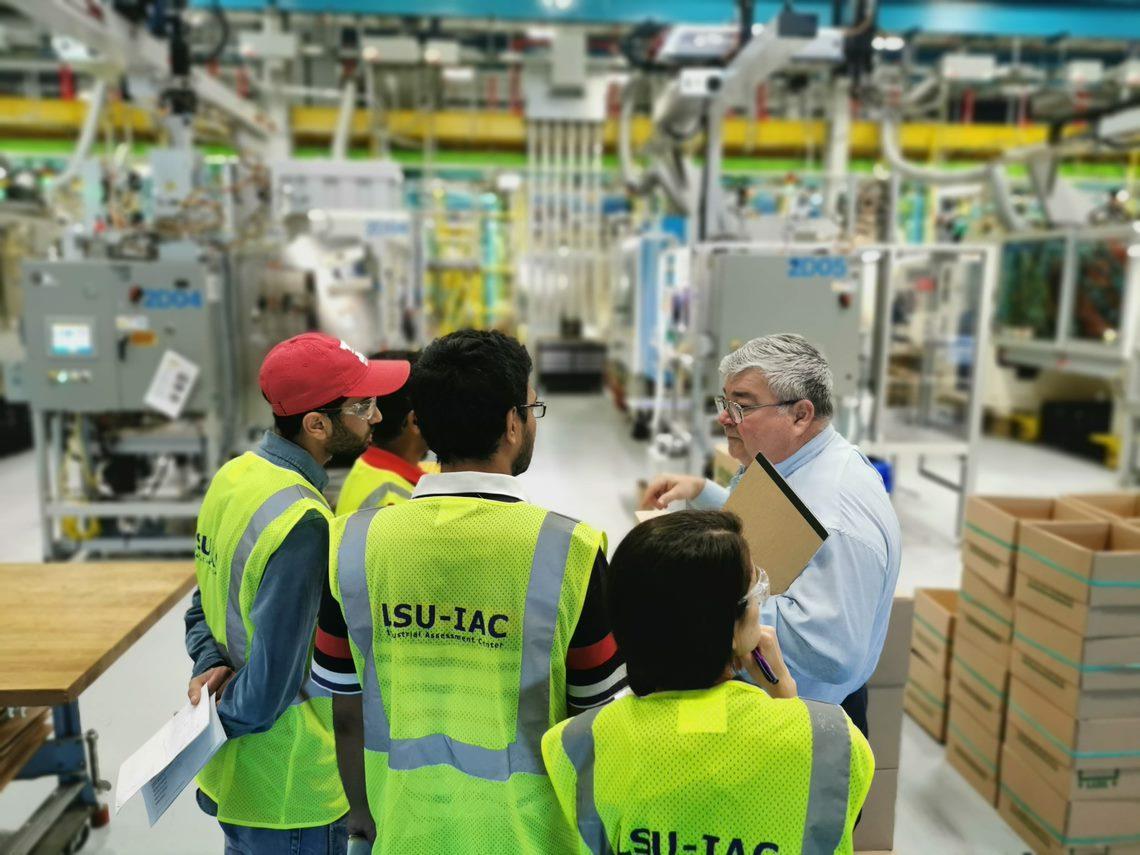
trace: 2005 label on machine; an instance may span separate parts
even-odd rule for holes
[[[838,256],[810,256],[806,257],[793,257],[788,259],[787,274],[789,278],[844,277],[848,275],[848,261],[846,257]]]

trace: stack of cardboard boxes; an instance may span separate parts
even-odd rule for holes
[[[908,676],[904,694],[904,710],[941,744],[945,739],[949,677],[954,640],[955,622],[958,605],[958,590],[926,588],[916,590],[914,600],[914,618]]]
[[[893,846],[903,708],[903,696],[907,675],[914,607],[914,601],[908,597],[896,597],[893,604],[888,631],[876,670],[868,682],[868,711],[869,741],[875,757],[875,774],[853,839],[855,852],[890,851]]]
[[[1000,767],[1000,812],[1013,829],[1038,853],[1085,852],[1140,853],[1140,527],[1107,514],[1103,497],[1074,497],[1058,502],[1066,518],[1023,525],[1020,534],[1008,714]],[[1136,496],[1113,496],[1127,512],[1135,507]]]
[[[1084,516],[1053,499],[973,496],[967,501],[962,550],[963,575],[951,676],[947,750],[948,761],[990,804],[998,804],[999,772],[1009,684],[1010,662],[1014,628],[1014,592],[1020,539],[1026,523]]]

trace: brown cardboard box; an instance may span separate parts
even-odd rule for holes
[[[967,499],[963,532],[962,553],[964,564],[979,574],[999,592],[1008,595],[1013,593],[1013,580],[1022,523],[1028,521],[1062,519],[1093,519],[1093,512],[1071,504],[1062,504],[1053,499],[1020,497],[972,496]]]
[[[1125,757],[1115,760],[1098,757],[1074,757],[1069,749],[1062,750],[1063,743],[1039,722],[1029,720],[1022,714],[1023,704],[1043,704],[1048,703],[1038,695],[1034,701],[1027,701],[1029,690],[1019,683],[1016,698],[1019,710],[1010,714],[1006,735],[1006,743],[1028,767],[1059,794],[1069,800],[1080,801],[1140,799],[1140,760]],[[1078,722],[1069,718],[1049,724],[1067,733],[1076,732]],[[1102,768],[1085,768],[1091,763],[1124,763],[1132,766],[1114,765]]]
[[[871,788],[863,806],[862,817],[853,834],[854,850],[861,851],[870,849],[889,850],[893,848],[896,803],[898,787],[898,769],[876,769]]]
[[[1140,715],[1140,637],[1122,638],[1085,639],[1027,608],[1020,608],[1016,616],[1014,645],[1010,672],[1032,689],[1047,697],[1052,705],[1067,714],[1080,718],[1108,718]]]
[[[935,738],[940,743],[944,741],[945,737],[947,682],[945,677],[931,666],[916,653],[912,653],[909,676],[904,695],[904,710]]]
[[[1039,853],[1060,853],[1073,849],[1080,852],[1083,847],[1100,847],[1098,851],[1110,853],[1140,851],[1140,800],[1102,801],[1068,801],[1040,779],[1008,744],[1003,747],[1001,762],[1001,781],[1002,797],[999,810],[1021,836]]]
[[[1011,683],[1005,740],[1006,747],[1013,747],[1023,759],[1035,768],[1040,778],[1066,798],[1093,800],[1140,797],[1140,718],[1077,719],[1053,707],[1046,698],[1015,678]]]
[[[1020,838],[1028,844],[1032,851],[1038,855],[1140,855],[1140,845],[1129,844],[1090,846],[1062,846],[1055,837],[1027,812],[1024,804],[1011,798],[1010,794],[1003,790],[999,796],[998,813]]]
[[[1110,520],[1119,520],[1140,517],[1140,491],[1123,491],[1100,494],[1082,494],[1063,496],[1061,501],[1081,511],[1094,514],[1099,518]]]
[[[964,569],[956,625],[956,639],[968,640],[982,650],[986,655],[995,660],[1008,661],[1013,630],[1014,596],[1001,594],[984,580],[982,576],[970,569]]]
[[[914,600],[914,627],[911,640],[911,648],[943,675],[948,675],[954,630],[955,616],[958,604],[958,590],[926,588],[916,590]]]
[[[1042,522],[1023,526],[1021,533],[1021,553],[1018,563],[1016,601],[1081,635],[1092,638],[1140,635],[1140,530],[1120,523],[1092,522]]]
[[[896,596],[893,601],[887,632],[880,658],[875,670],[867,684],[869,688],[884,687],[901,687],[906,682],[909,663],[914,607],[913,597],[900,597]]]
[[[870,687],[868,691],[868,718],[869,742],[874,753],[876,769],[898,768],[899,762],[903,708],[904,686],[895,687]]]
[[[988,728],[998,738],[1002,732],[1008,688],[1009,668],[1008,663],[992,659],[965,638],[960,638],[956,644],[949,693],[951,699]]]
[[[999,766],[1001,741],[998,733],[969,714],[955,698],[951,696],[948,717],[946,752],[948,762],[989,802],[996,805],[999,782]]]

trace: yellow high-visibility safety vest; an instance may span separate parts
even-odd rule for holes
[[[568,827],[577,830],[577,852],[612,855],[684,855],[828,855],[852,852],[852,829],[869,789],[875,763],[869,744],[840,707],[811,701],[770,699],[761,689],[734,680],[705,690],[655,693],[644,697],[627,696],[556,725],[543,738],[543,755]]]
[[[409,500],[412,496],[415,487],[412,483],[397,473],[370,465],[362,459],[357,459],[346,477],[337,501],[336,516],[344,516],[362,509],[385,507]]]
[[[251,452],[226,463],[211,482],[198,517],[195,563],[205,618],[214,638],[224,647],[231,667],[241,669],[257,629],[252,620],[253,606],[269,559],[294,527],[308,512],[316,511],[331,521],[333,515],[322,495],[298,473],[276,465]],[[288,709],[267,732],[247,735],[226,742],[198,776],[198,785],[218,806],[218,820],[235,825],[280,829],[324,826],[344,816],[348,809],[336,762],[329,695],[309,679]]]
[[[532,505],[452,496],[432,496],[336,519],[331,530],[331,588],[344,608],[354,660],[363,691],[365,761],[369,802],[378,830],[373,853],[555,853],[573,850],[573,834],[565,826],[541,759],[541,733],[567,716],[565,656],[585,599],[590,573],[606,536],[588,526]]]

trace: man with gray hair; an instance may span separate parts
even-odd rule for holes
[[[719,367],[725,386],[716,403],[732,456],[742,465],[727,490],[702,478],[685,475],[661,475],[649,485],[641,507],[663,509],[675,500],[689,500],[695,508],[720,508],[757,453],[763,453],[830,533],[810,563],[784,594],[770,598],[762,612],[762,621],[776,628],[781,649],[803,697],[842,705],[866,734],[866,682],[876,667],[884,642],[900,564],[901,540],[899,524],[879,475],[863,454],[830,426],[834,408],[832,372],[822,352],[798,334],[780,334],[754,339],[723,359]]]

